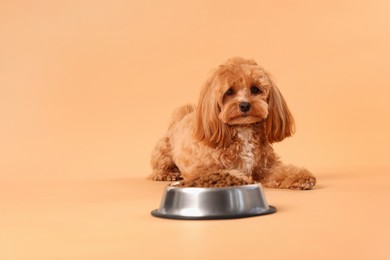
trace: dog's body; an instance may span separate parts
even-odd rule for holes
[[[182,179],[186,186],[202,186],[202,187],[246,184],[255,181],[261,182],[265,187],[300,189],[310,189],[314,186],[316,181],[313,175],[306,169],[282,164],[278,157],[274,152],[271,143],[280,141],[294,132],[294,121],[280,92],[270,79],[268,74],[253,61],[236,58],[230,60],[216,70],[203,89],[199,103],[196,107],[189,105],[184,106],[175,111],[172,121],[166,134],[157,144],[152,156],[152,166],[153,170],[152,179],[157,180],[170,181]]]

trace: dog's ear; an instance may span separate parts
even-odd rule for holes
[[[207,80],[201,92],[198,104],[196,110],[196,118],[194,134],[194,138],[199,141],[203,142],[208,145],[212,147],[223,147],[228,144],[231,136],[227,125],[224,124],[218,117],[221,110],[220,108],[219,101],[221,98],[221,94],[218,89],[218,74],[219,76],[218,69],[212,73],[211,77]]]
[[[276,85],[272,80],[268,73],[267,76],[272,85],[269,93],[268,100],[268,109],[269,113],[266,119],[266,134],[270,143],[279,142],[288,137],[292,135],[295,131],[295,126],[294,119],[281,93]]]

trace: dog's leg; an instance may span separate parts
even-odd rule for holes
[[[270,168],[259,180],[263,186],[271,188],[277,188],[292,189],[305,190],[312,189],[316,183],[316,179],[311,172],[304,168],[298,167],[291,165],[287,165],[280,163]]]
[[[149,178],[156,181],[173,181],[181,179],[181,174],[178,168],[175,164],[172,159],[171,148],[168,137],[163,137],[165,138],[160,139],[157,144],[152,154],[152,158],[151,162],[153,171]]]

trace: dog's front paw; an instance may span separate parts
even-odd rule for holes
[[[290,165],[280,165],[272,169],[270,175],[260,181],[265,187],[274,188],[290,189],[301,190],[309,190],[313,188],[316,183],[316,179],[312,173],[306,169]]]
[[[297,176],[298,177],[294,180],[293,180],[289,187],[290,189],[303,190],[309,190],[313,188],[315,186],[316,182],[316,178],[312,175],[310,173],[308,174]]]
[[[209,187],[218,188],[223,187],[238,186],[251,184],[255,183],[252,178],[238,171],[232,170],[230,171],[217,172],[209,173],[205,173],[193,176],[190,178],[186,178],[179,184],[183,187]]]

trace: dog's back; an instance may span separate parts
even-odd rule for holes
[[[175,125],[177,123],[182,120],[185,116],[195,111],[195,105],[191,104],[187,104],[185,105],[180,107],[175,110],[172,115],[171,121],[168,128],[169,129],[173,128]]]

